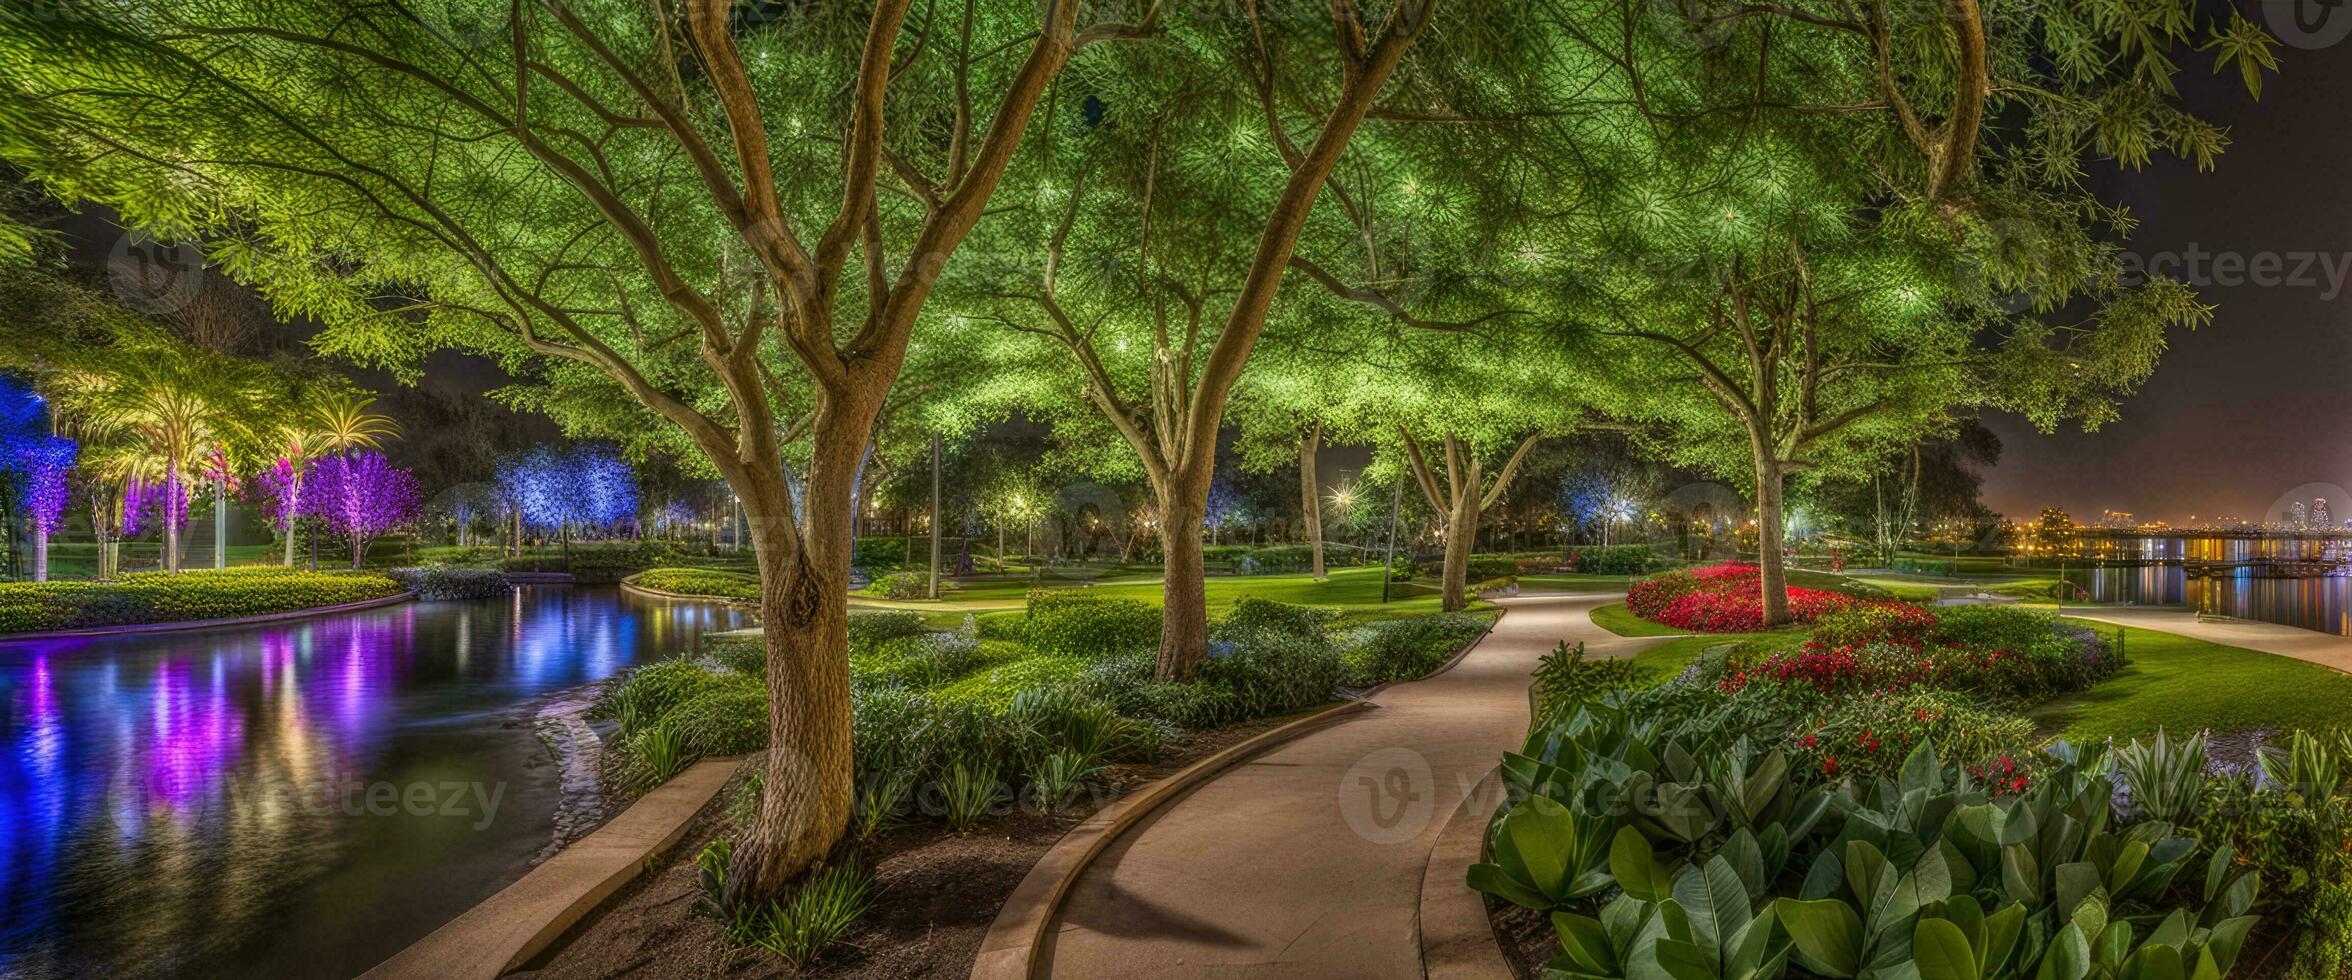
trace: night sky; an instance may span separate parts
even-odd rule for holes
[[[2123,419],[2087,436],[2074,427],[2046,437],[2013,415],[1987,418],[2006,445],[2000,464],[1986,474],[1986,504],[2014,518],[2028,518],[2046,506],[2060,506],[2081,520],[2109,508],[2174,522],[2220,515],[2258,518],[2286,494],[2308,500],[2314,483],[2352,488],[2352,282],[2332,291],[2321,265],[2333,265],[2339,278],[2352,263],[2352,146],[2344,100],[2352,90],[2352,40],[2316,52],[2282,48],[2282,74],[2268,78],[2260,103],[2249,98],[2235,74],[2213,77],[2207,55],[2192,55],[2179,80],[2197,114],[2228,127],[2233,142],[2212,173],[2166,158],[2139,173],[2101,175],[2102,195],[2129,203],[2143,222],[2130,247],[2143,256],[2187,253],[2192,242],[2205,252],[2282,252],[2283,273],[2293,271],[2306,251],[2319,253],[2308,285],[2199,284],[2203,299],[2218,307],[2210,327],[2176,332],[2155,377],[2122,407]],[[2330,494],[2339,515],[2352,494]]]

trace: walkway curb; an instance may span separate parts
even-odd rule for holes
[[[245,626],[364,610],[413,601],[418,598],[414,591],[403,591],[391,595],[360,601],[274,613],[207,620],[125,625],[40,632],[0,634],[0,643],[156,633]]]
[[[1036,975],[1036,955],[1047,946],[1048,932],[1073,884],[1094,860],[1117,839],[1159,807],[1247,759],[1307,733],[1369,711],[1377,706],[1366,700],[1351,700],[1251,737],[1199,761],[1103,808],[1068,832],[1040,858],[1005,901],[981,945],[971,975],[974,980],[1028,980]]]
[[[1417,925],[1427,980],[1512,980],[1513,972],[1499,945],[1482,895],[1466,885],[1467,869],[1482,859],[1488,820],[1505,796],[1499,765],[1473,788],[1449,820],[1433,848],[1423,880]]]
[[[745,757],[702,760],[641,798],[601,828],[565,848],[505,888],[362,975],[377,980],[491,980],[521,968],[550,947],[619,888],[648,869],[682,837],[688,824],[728,783]]]

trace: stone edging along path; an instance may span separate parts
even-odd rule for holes
[[[220,628],[259,624],[364,610],[413,601],[418,596],[410,590],[391,595],[348,603],[249,616],[193,621],[182,621],[24,633],[0,634],[0,643],[70,638],[82,638]]]
[[[676,844],[693,818],[725,787],[745,757],[703,760],[645,795],[604,826],[568,846],[503,889],[362,975],[369,980],[490,980],[521,968],[552,945],[624,884],[640,875]]]

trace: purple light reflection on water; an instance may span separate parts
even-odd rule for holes
[[[0,644],[0,976],[182,975],[354,976],[515,878],[551,836],[557,774],[528,720],[537,699],[697,645],[702,632],[745,625],[736,610],[638,599],[608,588],[534,588],[505,601],[412,604],[255,628]],[[496,787],[495,815],[365,810],[367,787]]]

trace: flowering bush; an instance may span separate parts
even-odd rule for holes
[[[1895,774],[1921,740],[1931,738],[1941,759],[1965,765],[1978,774],[1999,774],[2010,783],[1995,788],[2002,793],[2022,792],[2030,777],[2015,761],[2033,756],[2036,742],[2031,721],[1989,709],[1962,693],[1926,688],[1897,692],[1877,692],[1873,696],[1845,698],[1801,726],[1791,741],[1806,767],[1829,777],[1867,780]]]
[[[1673,571],[1654,576],[1631,585],[1628,590],[1626,602],[1629,610],[1639,617],[1655,621],[1667,606],[1675,600],[1700,588],[1700,581],[1694,573],[1687,571]]]
[[[1819,618],[1812,633],[1815,640],[1828,647],[1860,647],[1875,644],[1891,644],[1916,648],[1924,642],[1927,633],[1939,620],[1923,608],[1901,603],[1872,602],[1857,605]]]
[[[1754,564],[1727,563],[1684,572],[1667,573],[1638,583],[1628,593],[1627,606],[1635,615],[1672,627],[1700,632],[1746,632],[1764,629],[1760,571]],[[1809,623],[1858,606],[1880,604],[1903,606],[1883,600],[1865,600],[1841,593],[1790,586],[1787,590],[1791,619],[1796,622]]]

